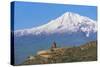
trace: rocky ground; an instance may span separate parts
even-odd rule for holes
[[[48,49],[47,51],[51,52],[46,54],[50,56],[47,56],[47,57],[40,55],[36,54],[35,56],[32,56],[26,59],[25,62],[24,62],[21,64],[19,65],[26,65],[39,64],[43,64],[58,63],[73,62],[88,61],[96,61],[97,59],[97,41],[92,41],[90,42],[80,46],[76,47],[75,46],[71,47],[67,48],[69,47],[60,48],[56,48]]]

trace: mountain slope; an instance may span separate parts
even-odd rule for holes
[[[97,31],[97,25],[96,21],[94,21],[87,17],[81,16],[79,14],[68,12],[67,12],[65,13],[56,19],[52,20],[48,23],[41,26],[29,29],[19,30],[15,31],[15,35],[19,36],[31,34],[36,35],[40,34],[44,34],[45,33],[46,34],[57,33],[61,33],[68,32],[66,33],[73,32],[80,32],[80,31],[84,33],[86,33],[87,38],[92,31],[93,33]]]

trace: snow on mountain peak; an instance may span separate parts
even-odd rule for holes
[[[81,16],[78,14],[70,12],[67,12],[65,13],[59,17],[55,19],[50,21],[49,23],[42,25],[38,27],[34,27],[30,29],[18,30],[14,32],[16,34],[14,35],[20,36],[30,34],[36,35],[44,33],[48,34],[55,33],[62,33],[77,32],[81,32],[86,33],[86,37],[89,37],[89,34],[92,32],[93,33],[97,32],[97,22],[87,17]]]

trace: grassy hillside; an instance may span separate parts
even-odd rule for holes
[[[40,55],[37,55],[37,53],[35,57],[34,55],[31,59],[27,58],[26,61],[21,64],[22,65],[38,64],[44,64],[55,63],[59,63],[72,62],[87,61],[96,61],[97,59],[97,41],[92,41],[90,42],[85,44],[81,46],[76,47],[72,47],[66,48],[68,47],[62,48],[55,48],[49,49],[47,50],[51,52],[49,55],[49,57],[44,57]]]

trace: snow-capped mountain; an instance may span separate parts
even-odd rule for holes
[[[46,24],[42,25],[38,27],[34,27],[29,29],[18,30],[14,32],[14,40],[15,56],[15,62],[16,64],[20,63],[25,60],[28,56],[35,53],[41,49],[45,49],[50,48],[51,44],[55,41],[56,42],[58,47],[75,46],[81,45],[88,42],[95,40],[97,40],[97,22],[87,17],[81,16],[79,14],[68,12],[65,13],[59,17],[55,19],[52,20]]]
[[[38,27],[34,27],[29,29],[19,30],[15,31],[15,35],[20,36],[32,34],[35,35],[42,34],[46,34],[61,33],[69,33],[76,32],[80,32],[80,31],[86,34],[87,38],[91,32],[93,33],[97,32],[97,22],[87,17],[81,16],[78,14],[70,12],[67,12],[65,13],[59,17],[53,20],[52,20],[46,24],[42,25]]]

